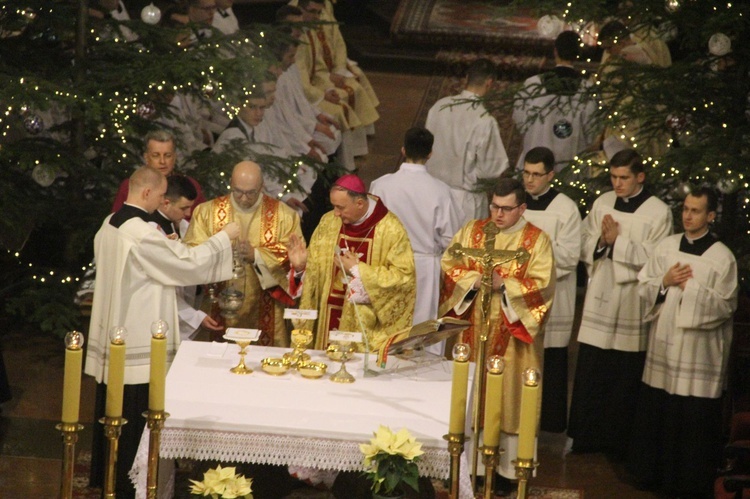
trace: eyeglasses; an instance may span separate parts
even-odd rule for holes
[[[231,188],[231,192],[235,194],[237,198],[240,198],[245,197],[249,199],[255,197],[259,194],[259,190],[257,190],[243,191],[235,188]]]
[[[520,206],[522,205],[520,204],[516,205],[511,207],[512,206],[499,206],[493,203],[491,203],[489,207],[491,211],[497,212],[498,210],[505,214],[511,213],[514,210]]]
[[[538,179],[545,176],[550,174],[551,172],[540,173],[523,170],[522,174],[523,176],[524,177],[534,179]]]

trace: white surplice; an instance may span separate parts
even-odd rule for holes
[[[681,234],[676,234],[661,241],[639,274],[639,292],[650,306],[648,319],[652,319],[643,382],[654,388],[661,389],[672,395],[718,398],[726,387],[726,377],[733,327],[732,317],[737,306],[737,263],[732,253],[722,242],[715,242],[700,256],[680,252]],[[676,263],[691,265],[692,274],[683,291],[678,285],[667,288],[663,303],[657,303],[664,275]]]
[[[522,170],[526,153],[534,147],[543,146],[553,151],[556,163],[555,170],[558,171],[594,141],[599,131],[594,116],[599,104],[587,95],[588,88],[591,84],[585,80],[581,81],[578,92],[573,95],[555,95],[542,88],[542,79],[538,74],[525,81],[523,87],[516,96],[513,113],[513,121],[523,137],[523,148],[516,165],[516,170]]]
[[[232,255],[231,242],[225,233],[219,233],[202,245],[191,248],[178,241],[171,240],[140,218],[131,218],[117,228],[109,224],[111,214],[104,221],[94,240],[95,259],[97,266],[96,279],[84,372],[95,377],[98,383],[102,383],[106,376],[110,328],[123,325],[128,331],[125,376],[125,384],[138,384],[149,383],[151,324],[158,319],[165,320],[169,327],[167,339],[168,359],[172,358],[180,342],[178,309],[175,287],[227,280],[232,276]]]
[[[643,319],[647,309],[645,302],[637,293],[638,273],[646,263],[656,245],[665,237],[671,234],[673,225],[671,209],[654,195],[649,198],[632,214],[615,210],[616,194],[610,190],[595,201],[589,214],[583,221],[581,259],[586,265],[590,277],[584,304],[582,320],[578,335],[578,341],[603,349],[610,349],[633,352],[644,351],[647,345],[647,326]],[[606,250],[609,254],[595,260],[594,255],[601,232],[602,218],[609,213],[619,224],[619,233],[613,249]]]
[[[218,7],[214,13],[212,23],[212,27],[217,28],[222,34],[229,35],[236,33],[239,29],[238,20],[231,7],[224,9],[218,9]]]
[[[529,222],[543,230],[550,238],[554,252],[557,282],[553,302],[545,328],[544,344],[545,348],[554,348],[567,347],[570,341],[575,312],[577,269],[581,247],[581,218],[576,203],[562,193],[558,193],[545,210],[536,210],[526,209],[523,216]]]
[[[474,219],[480,219],[488,217],[488,207],[487,196],[483,193],[472,192],[477,186],[478,179],[499,177],[508,167],[508,158],[501,138],[497,121],[490,115],[474,93],[466,90],[457,95],[446,97],[437,101],[429,111],[426,121],[426,126],[435,136],[432,155],[426,164],[429,173],[450,186],[463,211],[464,217],[462,224]]]
[[[461,227],[461,211],[451,197],[451,189],[443,182],[434,178],[428,173],[424,165],[403,163],[396,173],[384,175],[371,183],[370,192],[380,198],[389,211],[395,214],[406,228],[414,254],[417,279],[417,295],[413,323],[417,324],[437,317],[441,270],[440,261],[453,236]]]

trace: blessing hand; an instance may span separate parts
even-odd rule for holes
[[[300,272],[305,270],[308,256],[308,253],[306,248],[304,239],[296,234],[292,234],[289,239],[288,243],[286,245],[288,257],[293,270]]]

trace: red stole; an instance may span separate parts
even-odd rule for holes
[[[388,211],[384,204],[378,198],[373,213],[360,225],[342,224],[336,245],[337,248],[346,249],[358,255],[360,261],[372,265],[372,249],[376,225],[384,218]],[[338,258],[334,257],[334,264],[332,269],[331,284],[327,301],[329,323],[328,331],[338,329],[340,322],[344,304],[346,287],[343,281],[346,276],[336,262]]]

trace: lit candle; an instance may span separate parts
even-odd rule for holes
[[[483,442],[486,447],[495,447],[499,445],[499,438],[501,422],[501,412],[503,389],[503,373],[505,365],[504,361],[500,355],[495,355],[488,358],[486,363],[487,371],[487,375],[484,412],[484,431]]]
[[[149,410],[155,412],[164,410],[165,406],[165,383],[166,373],[167,343],[166,334],[168,330],[168,326],[164,320],[157,320],[152,324],[151,329],[152,336],[151,343],[150,366],[149,393]]]
[[[65,355],[63,388],[62,423],[67,423],[74,424],[78,422],[79,418],[83,350],[84,338],[82,333],[75,331],[71,331],[66,334],[65,339],[66,350]]]
[[[539,393],[539,374],[534,368],[528,368],[523,372],[524,384],[522,388],[518,451],[517,459],[532,460],[534,456],[536,432],[537,428]]]
[[[465,431],[465,421],[469,367],[470,348],[468,344],[458,343],[453,348],[453,367],[452,386],[450,407],[449,434],[463,434]]]
[[[125,328],[117,325],[110,330],[110,341],[107,384],[105,412],[105,416],[109,418],[120,418],[122,415],[125,361],[126,346],[125,345],[125,339],[127,332]]]

